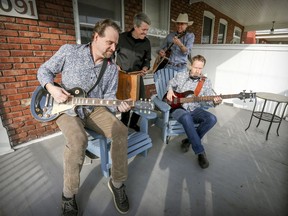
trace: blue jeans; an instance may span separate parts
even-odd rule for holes
[[[166,67],[164,68],[169,68],[173,70],[177,71],[177,73],[182,72],[186,72],[187,70],[187,65],[185,64],[180,66],[166,65]]]
[[[204,152],[205,151],[203,146],[201,142],[202,137],[216,124],[217,120],[216,116],[209,112],[201,108],[196,108],[196,109],[192,111],[188,111],[180,108],[173,111],[171,114],[172,117],[182,124],[189,140],[192,146],[192,148],[195,154],[199,154]],[[200,125],[195,128],[195,124],[199,124]]]

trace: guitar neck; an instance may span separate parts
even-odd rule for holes
[[[71,101],[72,104],[77,106],[81,105],[102,106],[118,106],[123,101],[121,100],[105,99],[91,98],[73,97]],[[125,101],[129,106],[134,107],[135,105],[135,101]]]
[[[213,101],[215,97],[221,97],[222,99],[237,98],[239,97],[239,94],[229,94],[227,95],[222,95],[206,96],[195,96],[186,98],[182,98],[180,99],[180,103],[196,102],[207,101]]]

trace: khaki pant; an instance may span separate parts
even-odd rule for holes
[[[64,150],[64,185],[63,192],[65,197],[71,197],[78,192],[80,181],[80,173],[85,157],[85,152],[88,139],[84,127],[86,127],[112,140],[110,152],[112,161],[111,174],[112,179],[117,182],[122,182],[126,180],[128,175],[127,154],[127,144],[128,130],[126,126],[112,113],[105,107],[96,107],[92,113],[84,120],[77,117],[70,116],[66,114],[62,114],[57,120],[56,122],[63,134],[66,140],[66,144]]]

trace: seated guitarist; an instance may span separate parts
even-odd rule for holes
[[[192,50],[193,45],[195,37],[194,33],[189,33],[186,31],[187,27],[193,24],[193,21],[188,21],[188,16],[185,12],[183,15],[181,12],[176,20],[172,19],[172,22],[176,23],[176,32],[171,32],[173,33],[168,34],[164,41],[164,42],[160,48],[159,55],[161,58],[166,57],[168,58],[168,62],[165,67],[168,67],[180,72],[186,71],[188,57]]]
[[[56,122],[65,137],[66,143],[64,147],[64,157],[63,161],[64,175],[64,181],[62,195],[62,215],[67,216],[78,215],[78,208],[76,200],[80,185],[80,174],[84,161],[88,138],[84,127],[88,128],[112,140],[111,147],[111,156],[112,162],[111,177],[108,183],[108,187],[111,191],[116,209],[123,214],[127,213],[129,209],[129,202],[125,190],[124,182],[128,176],[127,145],[128,129],[113,113],[117,110],[121,112],[126,112],[132,108],[124,101],[118,106],[108,108],[100,106],[96,107],[90,106],[80,106],[76,108],[77,116],[72,116],[65,113],[59,116]],[[96,23],[92,35],[90,43],[81,45],[69,44],[63,45],[50,59],[40,66],[37,76],[40,83],[52,96],[56,102],[63,103],[69,99],[70,93],[66,90],[78,87],[89,93],[87,97],[91,98],[112,99],[116,98],[118,75],[117,65],[112,60],[105,64],[107,58],[110,59],[114,52],[119,38],[120,28],[116,23],[109,19],[105,19]],[[61,81],[64,88],[54,85],[54,77],[61,72]],[[99,77],[100,82],[96,85]]]
[[[185,152],[189,151],[190,144],[193,151],[198,157],[198,162],[201,168],[205,169],[209,166],[209,162],[208,162],[204,147],[201,140],[206,133],[216,124],[217,120],[216,116],[205,110],[202,106],[216,106],[222,102],[222,98],[217,96],[213,101],[205,102],[197,102],[183,103],[181,107],[171,110],[171,116],[181,123],[183,126],[188,138],[186,142],[182,141],[181,149]],[[202,75],[202,70],[206,63],[206,59],[202,55],[198,55],[191,58],[191,69],[183,73],[177,73],[173,79],[169,81],[167,88],[167,100],[172,102],[172,99],[177,97],[176,92],[184,92],[193,90],[195,96],[208,96],[214,95],[214,90],[213,92],[211,81],[207,78]],[[196,129],[195,124],[200,124]]]

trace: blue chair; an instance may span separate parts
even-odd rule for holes
[[[152,96],[152,100],[155,106],[155,108],[159,110],[160,112],[156,120],[155,121],[155,125],[161,129],[161,137],[164,143],[168,144],[170,137],[179,135],[186,134],[182,125],[177,120],[173,119],[170,115],[170,111],[171,107],[165,102],[162,100],[164,95],[167,93],[167,85],[169,81],[170,80],[174,77],[177,72],[171,69],[166,68],[158,70],[155,74],[154,72],[154,80],[157,94]]]
[[[152,141],[148,133],[148,125],[150,119],[155,119],[157,116],[155,112],[147,112],[135,110],[132,112],[135,112],[141,116],[140,123],[140,132],[130,131],[129,129],[128,140],[128,147],[127,153],[128,159],[137,155],[141,154],[146,157],[148,153],[148,149],[152,148]],[[91,130],[87,129],[86,130],[89,136],[88,139],[88,146],[85,152],[89,151],[87,155],[100,157],[101,163],[101,168],[102,172],[105,177],[110,177],[110,170],[112,163],[110,152],[111,141],[103,136]]]

